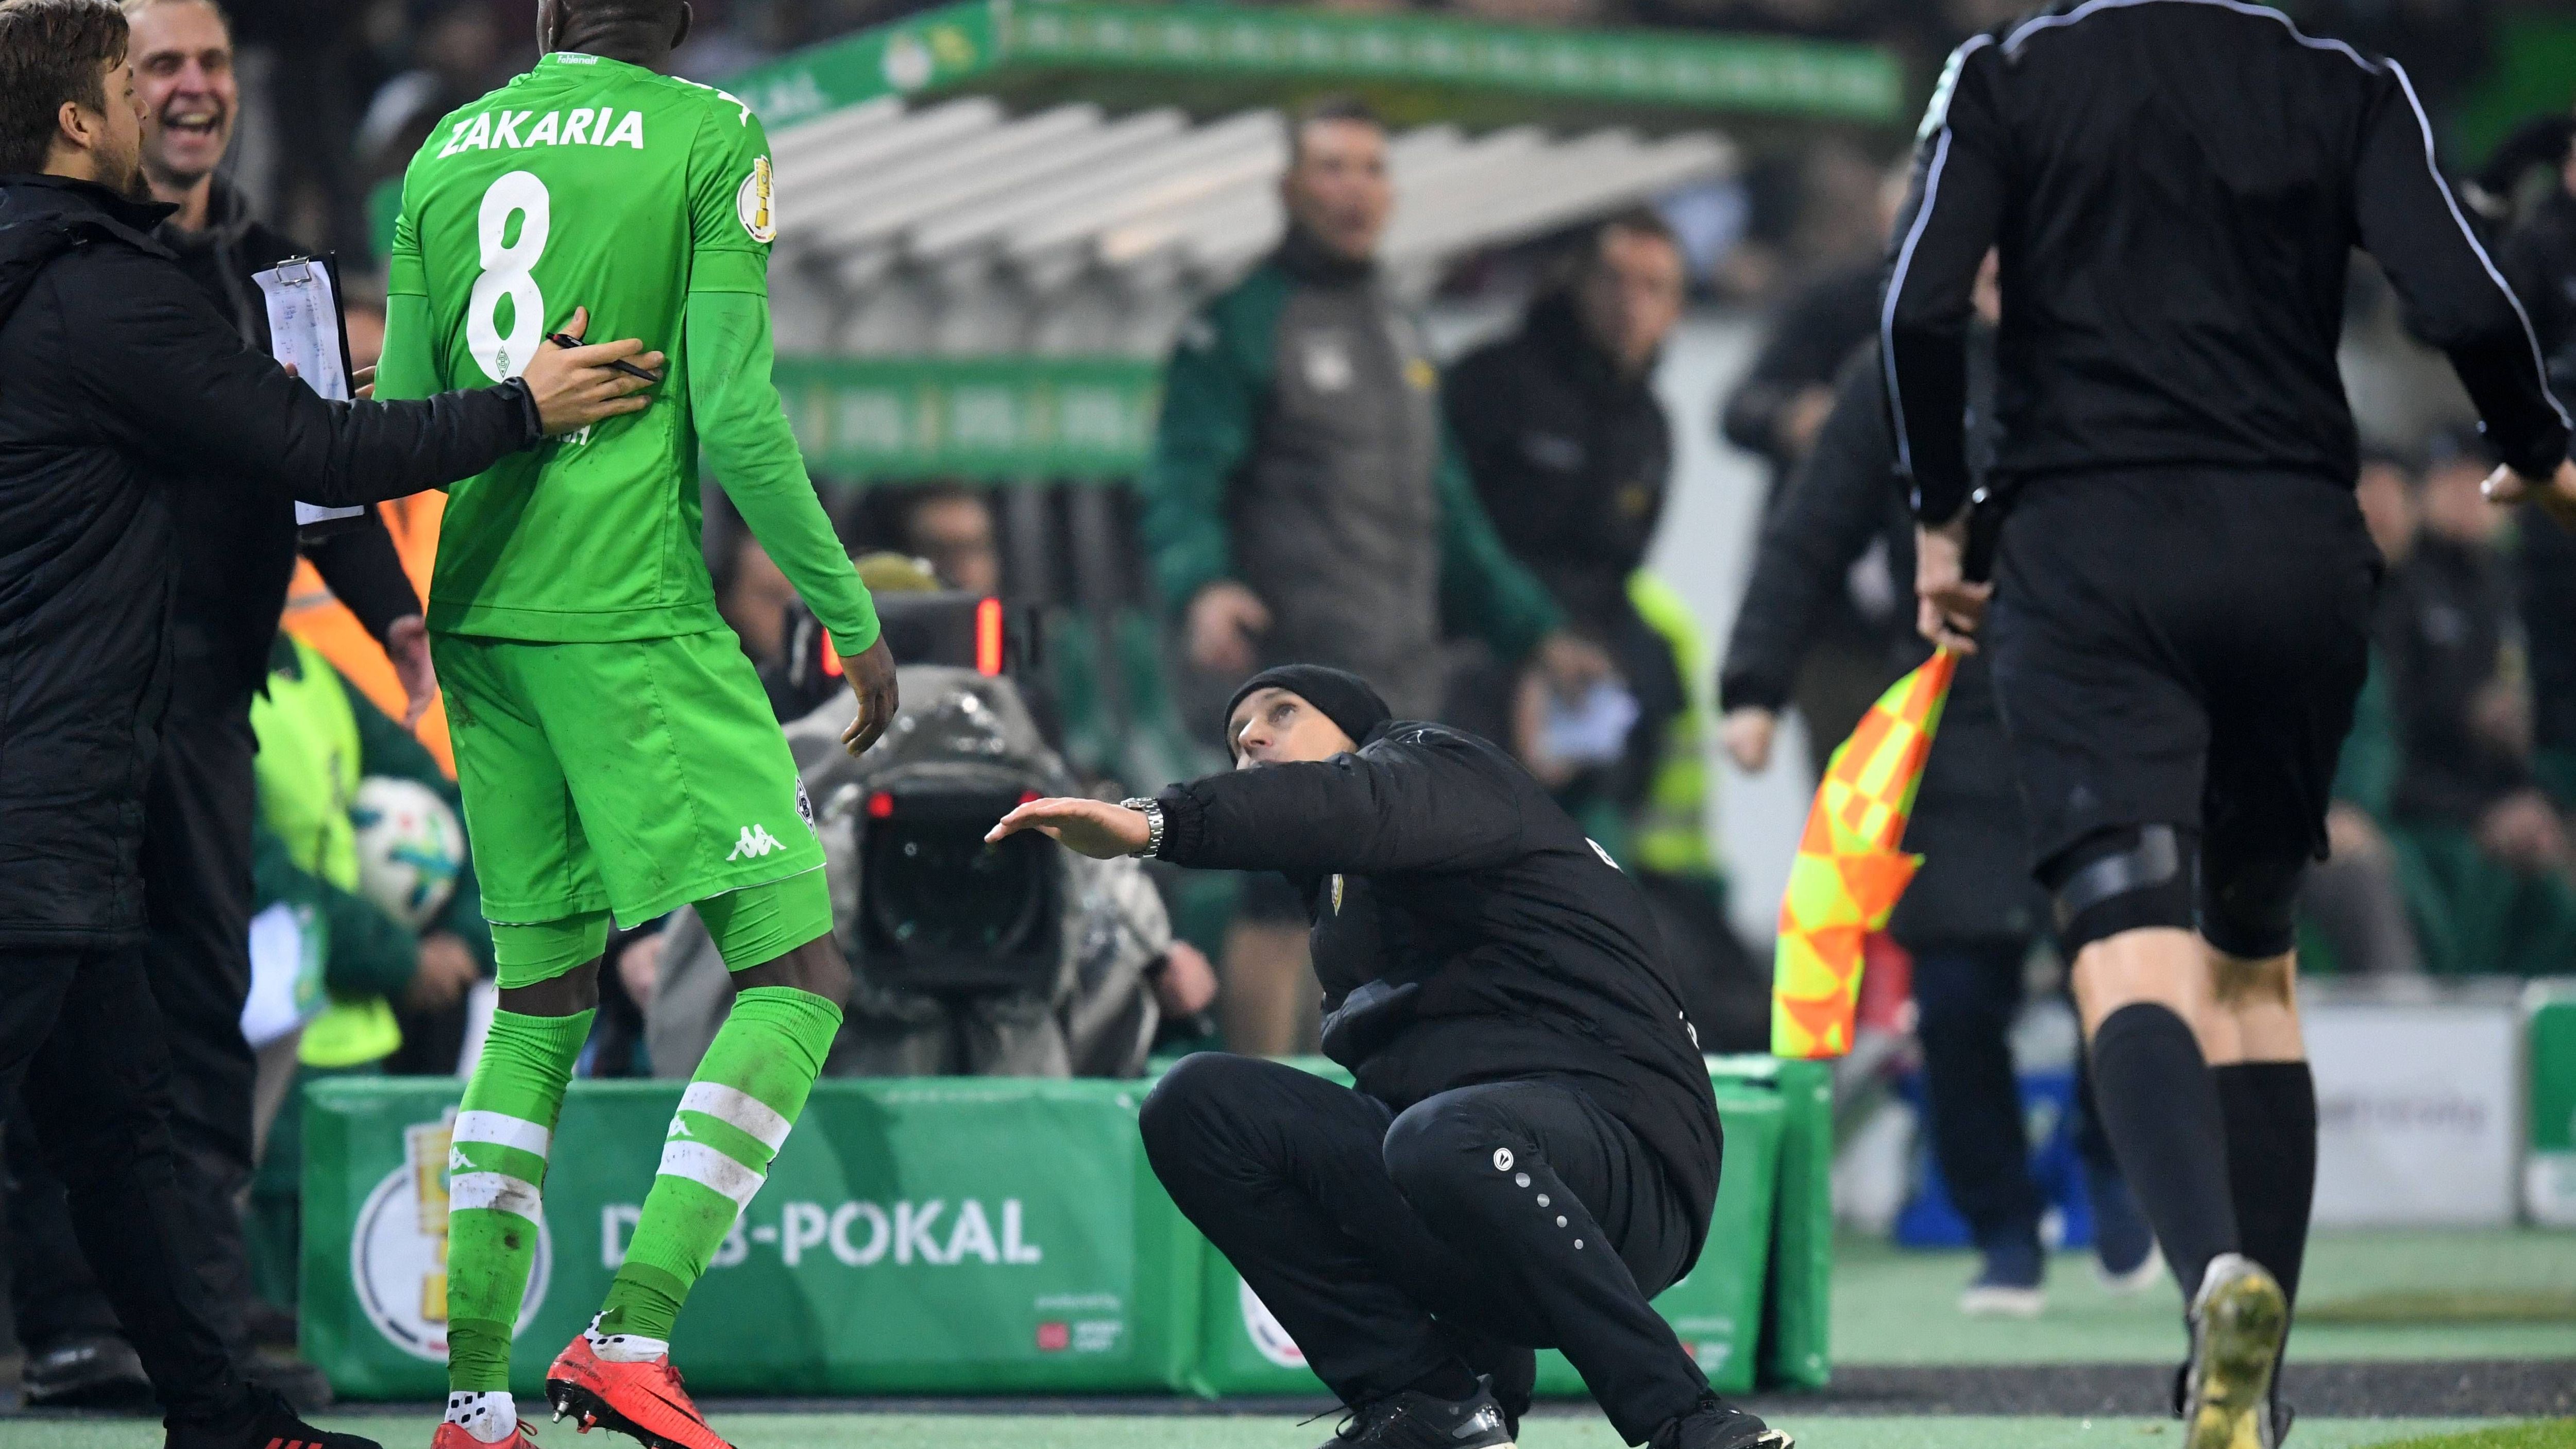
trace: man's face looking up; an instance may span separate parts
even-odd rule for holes
[[[1295,691],[1270,686],[1253,692],[1237,705],[1228,722],[1228,742],[1238,770],[1269,764],[1322,761],[1357,748],[1356,743],[1334,722]]]

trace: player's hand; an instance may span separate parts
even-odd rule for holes
[[[1048,798],[1024,803],[1007,814],[984,838],[989,845],[1024,831],[1037,830],[1076,852],[1097,859],[1110,859],[1134,854],[1144,848],[1152,836],[1146,814],[1107,802],[1085,798]]]
[[[900,707],[896,662],[882,637],[863,653],[844,659],[846,676],[859,707],[857,715],[841,736],[846,751],[855,758],[874,745],[894,719]]]
[[[2483,482],[2483,491],[2490,502],[2500,505],[2511,505],[2526,501],[2536,502],[2562,528],[2576,531],[2576,462],[2563,461],[2549,478],[2537,478],[2519,473],[2509,467],[2499,467]]]
[[[1256,662],[1252,639],[1269,629],[1272,619],[1266,605],[1246,585],[1226,579],[1202,588],[1188,604],[1186,620],[1190,657],[1197,668],[1234,677],[1252,672]]]
[[[1741,770],[1748,774],[1759,775],[1767,769],[1776,733],[1777,717],[1773,711],[1755,706],[1740,706],[1724,714],[1721,726],[1721,740],[1726,753]]]
[[[416,614],[398,619],[388,628],[383,649],[405,691],[407,708],[401,722],[406,730],[415,729],[436,698],[439,688],[430,651],[428,634],[423,617]]]
[[[1993,584],[1966,581],[1963,566],[1968,530],[1968,514],[1964,511],[1939,528],[1918,525],[1915,591],[1918,597],[1918,631],[1930,642],[1970,655],[1977,651],[1973,636],[1993,595]]]
[[[567,348],[540,345],[520,376],[537,404],[544,433],[550,437],[572,432],[611,417],[642,411],[650,399],[640,395],[655,383],[614,369],[609,364],[622,361],[649,372],[662,366],[665,358],[662,352],[646,352],[638,339],[625,340]],[[585,333],[588,319],[586,308],[577,308],[562,334],[577,339]]]
[[[377,367],[371,365],[356,370],[351,379],[354,389],[352,395],[355,400],[372,400]]]

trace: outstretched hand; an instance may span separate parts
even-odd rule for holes
[[[1110,859],[1134,854],[1144,848],[1151,838],[1151,828],[1144,813],[1094,799],[1057,797],[1025,802],[1010,812],[984,837],[988,845],[1032,829],[1056,840],[1068,848],[1095,859]]]

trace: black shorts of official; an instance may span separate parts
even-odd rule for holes
[[[2235,879],[2283,883],[2254,891],[2276,898],[2264,915],[2284,922],[2300,868],[2323,853],[2332,779],[2368,667],[2369,629],[2381,565],[2350,488],[2313,474],[2166,469],[2051,476],[2026,485],[2003,526],[1994,600],[1982,636],[2030,824],[2034,865],[2041,876],[2119,832],[2162,824],[2199,843],[2200,926],[2222,949],[2239,950],[2211,930],[2209,902]]]

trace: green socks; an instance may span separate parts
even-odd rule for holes
[[[568,1082],[595,1015],[588,1010],[569,1017],[540,1017],[498,1010],[453,1127],[450,1159],[447,1288],[450,1388],[462,1392],[500,1391],[508,1387],[510,1348],[533,1260],[549,1146]]]
[[[818,1076],[843,1015],[837,1003],[791,987],[754,987],[740,992],[681,1101],[668,1133],[660,1167],[597,1325],[598,1333],[667,1342],[682,1302],[760,1185]]]

